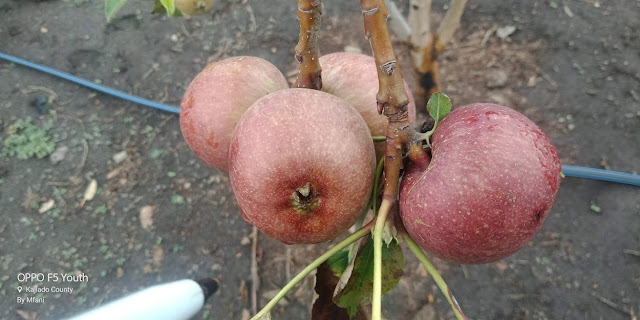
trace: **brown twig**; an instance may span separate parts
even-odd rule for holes
[[[460,24],[460,20],[466,5],[467,0],[452,0],[451,5],[440,24],[436,34],[435,50],[437,53],[441,53],[446,45],[452,38],[455,31]]]
[[[295,59],[300,64],[298,77],[296,83],[296,87],[301,88],[308,88],[320,90],[322,88],[321,69],[319,62],[318,37],[323,9],[322,0],[298,0],[298,11],[297,15],[300,22],[300,31],[298,44],[295,48]]]
[[[630,311],[617,304],[610,300],[606,298],[596,294],[594,294],[598,300],[612,308],[620,312],[630,316],[632,315]]]
[[[409,125],[407,108],[408,100],[404,87],[401,70],[397,64],[389,36],[386,20],[388,12],[382,0],[360,0],[364,23],[365,35],[369,40],[373,51],[378,73],[379,89],[377,96],[377,102],[378,112],[387,116],[389,123],[386,140],[385,163],[385,185],[382,198],[388,199],[393,203],[397,195],[399,176],[399,171],[402,165],[403,150],[417,132]]]
[[[414,64],[420,76],[419,97],[420,102],[423,98],[425,102],[435,92],[440,90],[440,85],[437,58],[439,54],[443,51],[446,45],[452,38],[455,31],[459,26],[461,17],[465,7],[467,0],[452,0],[451,5],[434,35],[430,30],[431,0],[414,0],[411,6],[411,10],[409,14],[409,23],[413,29],[411,41],[412,47],[412,56]]]
[[[410,41],[412,34],[412,28],[407,21],[402,15],[399,9],[396,5],[394,1],[390,0],[385,0],[385,4],[389,12],[389,16],[388,21],[389,27],[399,41],[406,42]]]
[[[49,95],[48,103],[52,103],[58,99],[58,95],[52,90],[48,88],[40,86],[29,86],[25,89],[21,90],[23,94],[29,94],[34,92],[41,91],[48,93]]]
[[[257,252],[257,248],[258,232],[257,227],[253,226],[252,235],[251,233],[252,242],[251,265],[251,279],[252,283],[251,290],[251,298],[252,310],[253,314],[256,314],[258,309],[257,300],[257,293],[259,289],[260,284],[260,280],[258,272]]]
[[[640,257],[640,251],[636,250],[629,249],[625,249],[622,251],[626,254],[632,255]]]
[[[422,63],[424,54],[430,54],[430,51],[425,50],[430,45],[431,32],[430,21],[432,2],[431,0],[412,0],[410,4],[410,9],[408,17],[408,22],[411,28],[411,36],[410,41],[412,48],[412,56],[415,68],[419,68]]]

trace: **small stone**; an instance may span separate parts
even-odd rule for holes
[[[247,309],[243,309],[242,311],[241,320],[250,320],[251,316],[251,314],[249,310]]]
[[[249,245],[251,242],[251,240],[247,237],[246,236],[242,238],[240,243],[242,244],[240,245],[246,246],[244,245]]]
[[[140,221],[143,229],[149,229],[153,224],[153,218],[152,220],[153,212],[156,206],[145,206],[140,210],[139,217]]]
[[[126,151],[122,151],[115,154],[114,154],[112,158],[115,163],[118,164],[125,160],[127,157],[127,153]]]
[[[516,27],[512,25],[508,26],[501,27],[496,30],[496,34],[500,39],[504,39],[508,37],[516,31]]]
[[[344,52],[354,53],[361,54],[363,53],[361,48],[359,46],[351,45],[346,45],[344,48]]]
[[[64,160],[69,149],[67,146],[59,146],[49,157],[51,163],[54,165]]]
[[[432,304],[428,304],[423,307],[414,315],[413,320],[435,320],[436,318],[436,313],[434,308]]]
[[[502,70],[492,70],[487,74],[486,79],[487,79],[486,86],[491,89],[494,88],[500,88],[506,86],[508,79],[507,73]]]

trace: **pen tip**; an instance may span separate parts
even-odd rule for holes
[[[211,295],[213,295],[218,289],[220,285],[220,280],[216,278],[205,278],[203,279],[195,280],[200,286],[202,288],[204,295],[204,299],[205,301],[209,299]]]

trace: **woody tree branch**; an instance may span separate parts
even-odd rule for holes
[[[383,198],[373,232],[374,252],[373,286],[372,301],[372,320],[381,320],[382,264],[382,234],[389,212],[397,198],[398,189],[403,153],[410,142],[414,140],[416,133],[409,123],[408,116],[408,98],[405,89],[401,71],[397,63],[390,39],[387,25],[388,11],[383,0],[360,0],[363,17],[365,34],[371,45],[376,65],[379,85],[379,90],[376,97],[378,112],[386,116],[389,123],[386,135],[385,158],[385,183],[383,193]]]
[[[295,58],[299,64],[299,74],[296,83],[296,87],[301,88],[309,88],[318,90],[322,88],[321,69],[318,59],[319,58],[318,39],[319,32],[323,10],[322,0],[299,0],[297,16],[300,23],[300,31],[298,44],[295,48]]]

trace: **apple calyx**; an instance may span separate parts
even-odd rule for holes
[[[310,213],[319,206],[321,200],[319,194],[311,183],[307,182],[304,186],[297,188],[291,195],[291,204],[296,212],[302,215]]]

